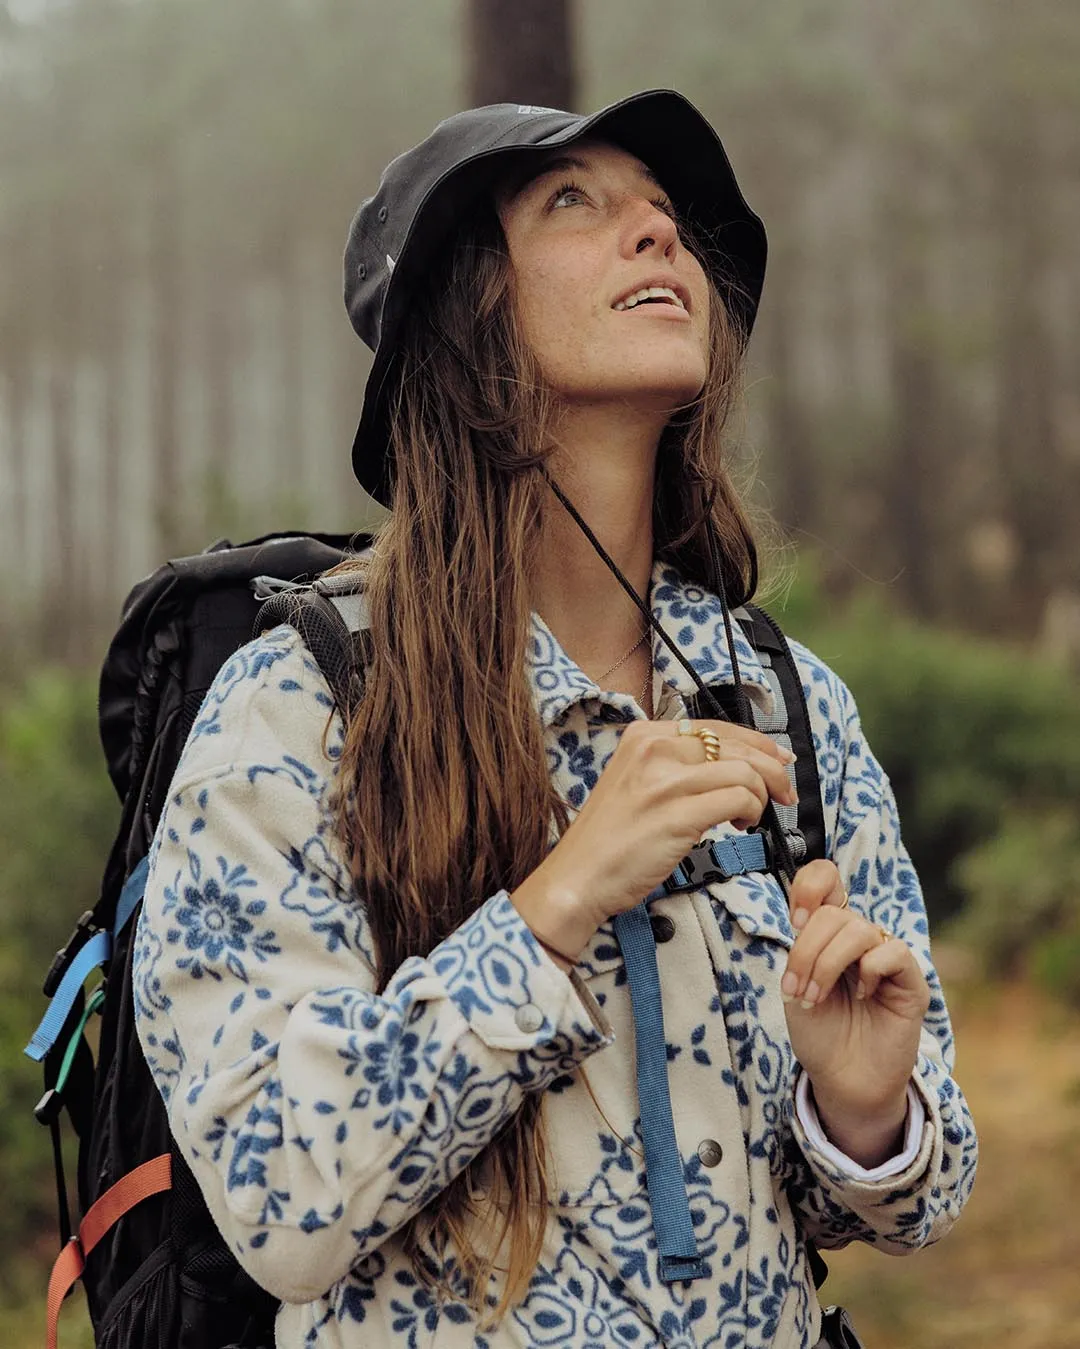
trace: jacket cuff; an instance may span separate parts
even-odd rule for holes
[[[449,996],[474,1033],[490,1048],[527,1053],[552,1048],[560,1055],[583,1056],[612,1042],[614,1036],[609,1022],[575,970],[569,976],[550,959],[504,891],[494,894],[455,932],[432,950],[427,960],[444,985]]]
[[[807,1146],[812,1149],[836,1172],[850,1179],[868,1183],[894,1179],[909,1170],[919,1155],[926,1118],[926,1109],[912,1082],[907,1086],[907,1110],[903,1144],[899,1153],[872,1168],[866,1168],[854,1161],[828,1140],[821,1125],[807,1075],[800,1073],[795,1092],[795,1112]]]

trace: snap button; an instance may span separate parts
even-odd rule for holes
[[[698,1145],[697,1152],[700,1160],[705,1167],[714,1168],[722,1159],[722,1147],[715,1139],[705,1139]]]
[[[388,213],[386,206],[382,206],[378,212],[378,218],[381,223],[385,223],[387,219]]]
[[[654,914],[650,916],[650,923],[655,941],[660,944],[671,940],[675,932],[675,926],[673,920],[666,915]]]
[[[361,262],[357,268],[357,275],[362,282],[366,278],[367,272],[367,268],[365,263]]]
[[[515,1021],[518,1029],[525,1033],[532,1033],[536,1031],[543,1025],[545,1018],[540,1008],[531,1003],[526,1003],[516,1009],[515,1014]]]

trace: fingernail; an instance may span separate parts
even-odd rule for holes
[[[805,1009],[809,1009],[816,1005],[821,991],[816,982],[812,980],[807,986],[801,1005]]]
[[[781,762],[788,765],[793,764],[797,761],[797,756],[789,749],[785,747],[779,747],[778,756]]]
[[[781,983],[781,990],[785,1001],[791,1001],[798,989],[799,981],[797,975],[790,971],[784,974]]]
[[[808,921],[809,913],[806,909],[800,906],[795,909],[792,915],[792,926],[797,929],[802,929]]]
[[[864,983],[861,979],[857,985],[855,996],[857,1000],[864,1000],[866,996],[866,988]]]

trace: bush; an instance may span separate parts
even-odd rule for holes
[[[779,612],[788,631],[808,644],[844,678],[857,698],[867,736],[896,790],[905,839],[921,877],[933,923],[964,913],[957,929],[993,973],[1031,968],[1059,993],[1080,989],[1080,956],[1074,912],[1080,907],[1080,831],[1074,805],[1080,798],[1080,692],[1067,674],[1022,649],[931,628],[887,610],[875,591],[830,609],[813,584],[812,566]]]
[[[0,835],[6,842],[0,857],[0,1195],[0,1294],[11,1294],[20,1256],[32,1246],[35,1235],[55,1232],[56,1217],[49,1136],[33,1117],[32,1110],[42,1091],[41,1068],[21,1053],[46,1005],[40,986],[53,951],[65,941],[80,913],[94,905],[108,847],[118,822],[119,808],[106,773],[96,727],[96,686],[88,676],[53,669],[36,672],[19,691],[8,692],[0,707]]]
[[[957,878],[968,899],[964,910],[954,927],[954,935],[980,953],[987,974],[996,976],[1029,973],[1054,994],[1080,1007],[1080,823],[1073,812],[1061,810],[1041,816],[1020,814],[1008,820],[999,834],[963,856],[956,868]]]

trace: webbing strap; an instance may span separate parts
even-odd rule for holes
[[[660,1280],[664,1282],[690,1281],[704,1274],[704,1259],[698,1254],[679,1150],[674,1128],[668,1080],[667,1051],[655,941],[648,915],[647,901],[614,917],[613,925],[626,967],[634,1023],[637,1085],[646,1170],[646,1182],[658,1246]],[[764,838],[759,834],[741,834],[698,844],[647,899],[700,887],[708,882],[768,869],[768,858]]]
[[[679,1149],[674,1129],[667,1070],[667,1053],[655,940],[645,902],[615,916],[613,924],[626,967],[635,1031],[636,1071],[648,1193],[658,1247],[659,1277],[665,1283],[692,1280],[704,1274],[704,1261],[697,1249]]]
[[[106,963],[111,952],[112,941],[109,932],[99,931],[87,941],[73,960],[24,1052],[31,1059],[41,1062],[55,1043],[86,977],[93,969]]]
[[[149,856],[144,856],[133,870],[125,882],[118,898],[114,917],[113,934],[114,941],[118,939],[143,895],[149,868]]]
[[[94,990],[87,1002],[67,1045],[53,1089],[58,1096],[62,1096],[66,1086],[84,1030],[91,1016],[103,1006],[105,999],[104,984]]]
[[[696,889],[713,880],[723,881],[739,875],[768,870],[768,857],[764,836],[758,832],[724,837],[713,841],[700,843],[679,863],[660,888],[663,893],[671,894],[690,889]]]
[[[49,1281],[47,1299],[47,1349],[57,1349],[59,1312],[67,1293],[82,1275],[87,1257],[100,1240],[121,1217],[143,1200],[171,1188],[171,1155],[166,1153],[149,1160],[122,1177],[91,1206],[80,1225],[78,1235],[71,1238],[61,1251],[54,1264]]]
[[[123,930],[143,895],[149,867],[149,857],[143,857],[127,879],[118,898],[112,934],[101,930],[90,938],[73,959],[24,1053],[34,1061],[41,1061],[54,1046],[86,977],[94,968],[106,965],[111,955],[113,942]]]

